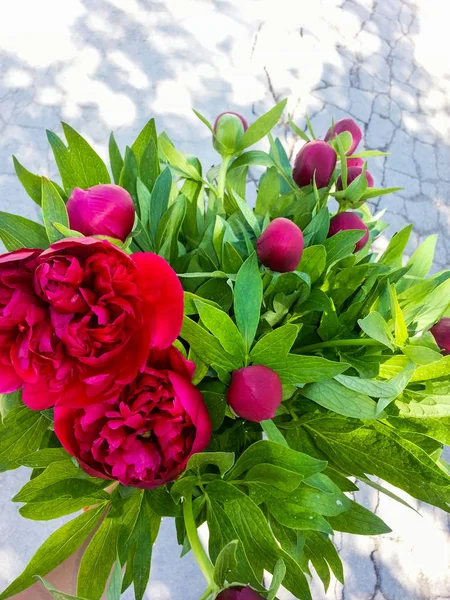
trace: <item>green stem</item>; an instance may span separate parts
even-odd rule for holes
[[[202,595],[199,600],[207,600],[210,596],[212,592],[212,588],[209,586],[208,587]]]
[[[382,345],[379,341],[372,339],[364,339],[356,338],[358,339],[336,340],[332,340],[309,345],[299,349],[295,349],[295,353],[299,354],[306,351],[311,351],[320,349],[325,348],[329,348],[341,346],[363,346]]]
[[[226,177],[229,164],[232,158],[232,155],[224,155],[220,168],[218,179],[217,192],[217,196],[219,200],[223,201],[224,197],[225,189]]]
[[[210,592],[214,584],[213,579],[214,568],[209,559],[200,541],[193,513],[192,502],[192,498],[190,495],[183,501],[183,511],[186,530],[192,551],[203,574],[207,582]]]

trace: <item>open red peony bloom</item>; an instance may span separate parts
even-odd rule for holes
[[[75,457],[86,472],[96,477],[117,480],[126,485],[150,489],[175,479],[185,468],[189,457],[193,454],[205,450],[210,440],[212,429],[207,409],[200,393],[191,382],[195,364],[186,360],[175,347],[164,350],[158,350],[151,353],[146,365],[136,379],[110,400],[81,408],[72,408],[59,405],[55,407],[55,433],[67,451]]]
[[[130,257],[108,241],[91,238],[64,239],[54,244],[47,251],[27,251],[1,256],[0,273],[7,273],[2,278],[2,320],[9,324],[16,320],[15,329],[0,327],[4,347],[11,347],[10,361],[15,370],[16,378],[14,383],[9,369],[2,369],[3,387],[18,389],[24,383],[23,400],[31,409],[45,409],[58,402],[81,406],[114,396],[116,389],[132,381],[139,370],[145,363],[151,348],[165,349],[171,345],[180,332],[183,314],[183,290],[175,272],[163,258],[150,253],[139,253]],[[10,316],[11,304],[8,299],[14,278],[23,280],[22,287],[16,291],[13,303],[20,307],[20,315]],[[12,268],[19,270],[14,276],[8,275]],[[34,259],[31,265],[24,259]]]
[[[35,295],[33,287],[33,273],[37,263],[37,259],[41,251],[32,249],[28,250],[24,249],[0,256],[0,393],[9,393],[21,388],[24,380],[35,381],[37,376],[37,370],[33,349],[39,343],[45,344],[46,335],[49,327],[48,315],[43,302]]]

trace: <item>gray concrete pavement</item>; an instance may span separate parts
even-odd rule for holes
[[[159,130],[165,129],[180,149],[197,154],[207,166],[217,161],[207,131],[190,110],[194,107],[211,119],[226,108],[241,111],[250,121],[284,97],[289,97],[288,110],[301,127],[307,110],[319,135],[324,134],[332,117],[353,116],[364,129],[366,146],[391,152],[388,157],[372,159],[368,165],[377,186],[404,186],[403,192],[378,199],[377,208],[386,208],[386,219],[392,224],[383,241],[409,221],[415,224],[410,251],[430,233],[440,233],[435,269],[449,267],[450,183],[450,128],[449,3],[445,0],[150,0],[17,0],[2,7],[0,28],[0,209],[35,217],[38,213],[16,179],[10,157],[14,152],[30,170],[54,177],[55,169],[45,137],[45,127],[59,132],[59,120],[67,121],[82,132],[104,156],[110,130],[115,129],[120,146],[130,142],[150,116],[157,116]],[[378,539],[336,536],[348,577],[345,588],[333,581],[327,594],[314,582],[314,600],[450,600],[450,517],[428,506],[419,506],[420,516],[385,497],[363,490],[357,495],[391,525],[393,533]],[[57,523],[39,523],[23,520],[9,500],[25,481],[26,472],[20,471],[2,475],[0,529],[0,590],[21,571],[41,541],[53,530]],[[196,600],[202,591],[202,576],[189,556],[179,560],[172,525],[166,522],[155,550],[148,600]],[[280,132],[291,154],[300,146],[298,140],[281,125]]]

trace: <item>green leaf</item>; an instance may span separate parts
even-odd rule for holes
[[[325,206],[315,215],[303,231],[304,235],[305,245],[310,246],[316,244],[320,245],[325,243],[329,231],[330,219],[329,211],[327,206]]]
[[[358,323],[361,328],[369,337],[378,341],[393,351],[394,347],[391,334],[388,326],[386,322],[378,312],[373,311],[363,319],[359,319]]]
[[[4,231],[18,241],[20,245],[19,247],[32,248],[37,248],[46,249],[49,245],[49,240],[45,228],[41,225],[23,217],[0,211],[0,229]]]
[[[351,509],[337,516],[329,518],[330,525],[337,531],[360,535],[379,535],[389,533],[392,531],[378,516],[354,501],[351,501]]]
[[[402,489],[418,499],[447,510],[450,496],[450,480],[424,451],[414,444],[401,438],[392,428],[375,421],[368,427],[362,427],[361,421],[351,421],[334,417],[320,416],[302,424],[312,437],[316,446],[338,466],[346,472],[354,475],[359,478],[371,474],[381,478]]]
[[[222,425],[225,415],[227,404],[226,396],[227,388],[220,381],[214,380],[207,382],[203,382],[199,387],[201,393],[208,410],[209,415],[212,421],[213,431],[217,430]]]
[[[48,420],[39,412],[31,410],[24,405],[20,405],[9,412],[3,421],[0,431],[0,467],[9,466],[14,469],[17,465],[14,463],[39,448],[40,444],[49,424]]]
[[[62,180],[63,186],[67,192],[71,192],[76,187],[86,188],[89,187],[83,172],[79,173],[73,161],[72,156],[69,150],[58,136],[52,132],[47,130],[47,137],[53,152],[56,163]]]
[[[267,135],[277,124],[283,112],[287,102],[287,99],[285,99],[270,110],[265,114],[257,119],[256,121],[249,126],[242,139],[240,150],[242,150],[253,145]]]
[[[259,271],[257,258],[254,252],[244,263],[238,272],[235,285],[234,304],[235,316],[238,327],[244,339],[245,345],[248,352],[252,344],[259,324],[263,290],[261,275]]]
[[[198,453],[191,456],[186,467],[187,470],[192,470],[200,472],[202,467],[212,465],[217,467],[222,477],[226,473],[233,467],[235,459],[234,453],[230,452],[201,452],[203,453]]]
[[[189,164],[185,157],[177,151],[170,141],[164,133],[158,137],[159,147],[169,163],[179,171],[186,177],[198,181],[202,181],[201,176],[195,168]]]
[[[412,225],[408,225],[398,233],[394,234],[388,246],[378,261],[383,264],[390,265],[399,267],[402,266],[402,257],[410,236],[412,229]]]
[[[40,206],[42,198],[42,191],[41,176],[33,174],[22,165],[20,163],[15,156],[12,156],[16,174],[28,195]],[[56,183],[52,182],[62,196],[65,197],[65,193]]]
[[[40,578],[37,574],[34,578],[41,582],[46,589],[54,600],[86,600],[86,599],[59,591],[41,577]]]
[[[316,245],[305,248],[301,260],[297,270],[307,273],[310,277],[312,284],[318,279],[325,269],[327,253],[324,245]]]
[[[400,373],[388,381],[375,380],[358,377],[352,377],[344,375],[337,375],[335,378],[338,382],[349,389],[359,393],[366,394],[375,398],[394,398],[401,394],[407,385],[413,375],[415,370],[415,366],[412,362],[408,362],[406,368]]]
[[[236,568],[237,564],[236,554],[239,541],[237,540],[233,540],[226,545],[220,552],[216,560],[214,567],[214,581],[219,587],[223,587],[229,574]]]
[[[264,216],[271,211],[272,205],[274,205],[278,199],[280,194],[280,180],[277,168],[275,167],[269,168],[261,179],[257,194],[255,213]]]
[[[226,478],[231,481],[235,479],[256,465],[263,463],[267,463],[298,473],[306,478],[324,470],[327,465],[327,463],[277,443],[266,440],[261,440],[251,445],[240,457],[233,468],[228,474]]]
[[[333,380],[310,384],[304,387],[301,392],[307,398],[326,408],[344,416],[363,419],[373,419],[377,418],[377,404],[368,396],[350,389]]]
[[[87,188],[103,183],[107,184],[110,183],[110,177],[107,169],[103,161],[99,156],[82,136],[66,123],[62,123],[63,130],[68,144],[72,163],[77,173],[83,175],[83,185],[79,186]]]
[[[356,153],[355,153],[347,157],[348,159],[355,158],[363,158],[376,157],[387,156],[390,154],[389,153],[376,150],[366,150]]]
[[[394,322],[394,333],[396,344],[399,346],[404,346],[409,337],[403,313],[400,307],[397,296],[396,289],[394,283],[388,287],[391,310],[391,314]]]
[[[165,258],[169,262],[173,263],[178,256],[179,250],[178,243],[178,239],[183,222],[186,214],[187,206],[187,201],[184,195],[179,195],[162,217],[158,229],[156,240],[156,244],[159,254]]]
[[[235,191],[232,191],[231,194],[235,202],[244,218],[253,231],[257,239],[261,234],[261,230],[257,219],[254,212],[249,206],[244,199],[239,196]]]
[[[69,221],[66,206],[58,191],[50,181],[43,177],[42,180],[42,211],[45,228],[50,244],[64,238],[64,235],[62,234],[54,227],[53,223],[58,223],[66,227],[69,227]]]
[[[264,364],[262,361],[278,360],[286,358],[297,336],[299,329],[297,325],[287,324],[277,328],[259,339],[250,352],[250,359],[252,363],[259,364]]]
[[[76,230],[72,230],[67,227],[56,222],[53,222],[53,227],[65,237],[75,237],[80,238],[85,237],[84,235],[77,231]],[[108,239],[108,236],[104,236],[103,235],[104,239]],[[113,239],[115,238],[111,238],[111,240]],[[111,243],[113,243],[112,240]]]
[[[421,309],[417,313],[414,319],[414,325],[417,331],[425,330],[438,321],[443,315],[449,303],[450,293],[450,279],[447,279],[432,291],[428,295]]]
[[[44,576],[67,559],[84,541],[96,526],[104,510],[103,506],[89,510],[63,526],[51,535],[40,547],[34,555],[21,575],[8,586],[0,596],[0,600],[4,600],[24,590],[33,584],[35,575],[39,573],[42,576]]]
[[[134,592],[136,600],[142,600],[149,580],[153,545],[156,539],[156,536],[159,529],[161,518],[155,515],[152,511],[144,492],[144,496],[139,514],[133,534],[133,541],[136,546],[136,550],[133,561],[133,570]]]
[[[216,562],[220,551],[229,543],[239,538],[231,520],[225,512],[218,502],[208,497],[207,502],[207,520],[209,532],[209,554],[213,562]],[[241,543],[237,545],[236,552],[236,556],[237,562],[236,567],[228,577],[231,581],[244,581],[257,590],[263,590],[260,583],[262,576],[262,572],[259,577],[252,568]]]
[[[116,546],[120,523],[118,520],[107,517],[101,524],[88,545],[82,557],[78,573],[77,586],[77,594],[87,596],[92,600],[100,600],[105,588],[113,565],[116,557]]]
[[[408,272],[408,276],[422,278],[427,275],[432,266],[435,248],[438,236],[435,234],[428,237],[415,251],[406,265],[411,267]]]
[[[241,167],[246,166],[254,166],[273,167],[274,163],[273,159],[265,152],[258,150],[253,150],[244,153],[234,160],[230,166],[228,172]]]
[[[288,118],[288,123],[296,135],[297,135],[306,142],[307,142],[311,141],[307,134],[294,123],[291,119],[292,118]]]
[[[122,156],[116,141],[113,133],[111,133],[109,140],[109,155],[111,167],[113,178],[115,184],[119,184],[121,174],[124,163]]]
[[[402,352],[409,358],[418,365],[425,365],[433,363],[437,361],[441,360],[442,356],[439,352],[430,348],[422,346],[413,345],[409,345],[403,348],[402,347]]]
[[[267,600],[276,600],[276,596],[286,574],[286,565],[281,557],[277,562],[274,569],[272,581],[270,587],[268,591]]]
[[[98,491],[92,493],[92,495],[79,498],[72,498],[61,495],[54,499],[46,501],[44,493],[43,496],[44,501],[40,502],[32,501],[19,508],[19,513],[25,518],[38,521],[47,521],[74,513],[91,506],[100,504],[108,500],[109,496],[107,492]],[[61,494],[65,493],[63,487]]]
[[[365,234],[365,232],[361,230],[348,230],[344,231],[341,231],[334,235],[324,241],[324,245],[327,255],[326,266],[330,266],[339,260],[353,254],[356,244]]]
[[[20,391],[16,391],[8,394],[0,394],[0,424],[2,424],[7,416],[13,409],[17,408],[22,405],[22,395]]]
[[[150,212],[149,219],[150,229],[155,239],[157,234],[158,228],[162,217],[167,210],[172,186],[172,176],[169,168],[167,166],[157,178],[155,182],[151,196]]]
[[[148,189],[152,191],[157,178],[160,173],[160,165],[158,153],[158,144],[157,139],[151,139],[140,160],[139,169],[141,179]]]
[[[31,453],[19,459],[21,465],[34,469],[36,468],[41,469],[47,467],[54,462],[64,461],[68,461],[72,462],[72,456],[63,448],[44,448],[32,453]]]
[[[214,132],[213,128],[211,124],[206,117],[205,117],[200,113],[194,109],[193,110],[194,114],[198,117],[200,121],[201,121],[205,124],[212,134],[214,134]]]
[[[137,179],[139,175],[139,168],[137,160],[131,148],[126,147],[125,153],[124,164],[120,176],[119,185],[128,191],[133,200],[138,216],[140,216],[138,199],[137,198]]]
[[[224,351],[218,340],[199,325],[187,317],[184,317],[182,331],[181,329],[180,337],[189,343],[190,346],[202,361],[210,365],[214,363],[222,367],[230,372],[241,367],[241,363],[236,358]]]
[[[345,363],[330,361],[321,357],[311,356],[303,356],[294,354],[290,354],[284,359],[279,359],[271,358],[267,360],[261,357],[260,363],[272,369],[278,373],[283,383],[295,385],[317,382],[330,379],[348,369],[349,365]]]
[[[133,144],[131,148],[137,160],[138,164],[140,164],[145,151],[152,140],[155,142],[157,141],[157,137],[155,119],[153,118],[148,121],[139,134],[137,138]]]
[[[107,594],[107,600],[120,600],[122,587],[122,568],[118,556],[116,556],[116,560],[115,564],[110,581],[108,585]]]
[[[150,213],[151,199],[151,195],[149,191],[145,185],[139,177],[138,177],[136,181],[136,191],[139,208],[140,220],[140,224],[146,234],[149,229]]]
[[[305,600],[311,600],[308,584],[306,579],[297,562],[293,559],[278,546],[263,514],[258,506],[245,494],[229,484],[222,481],[217,481],[207,486],[208,494],[215,500],[224,504],[224,509],[227,515],[233,519],[233,523],[237,536],[242,545],[251,565],[260,573],[265,569],[273,574],[279,558],[284,560],[286,567],[286,573],[283,583],[284,587],[293,594]]]
[[[248,470],[244,479],[245,483],[259,483],[279,489],[285,492],[292,492],[297,489],[300,484],[304,479],[303,476],[290,470],[286,469],[267,463],[262,463],[254,466]]]
[[[402,191],[404,188],[395,187],[391,188],[386,188],[382,189],[376,188],[368,188],[364,193],[360,201],[366,201],[370,199],[379,197],[380,196],[389,194],[394,193],[398,191]]]
[[[4,230],[0,229],[0,239],[3,244],[8,252],[10,252],[21,249],[23,246],[20,241]]]
[[[260,422],[261,426],[263,430],[266,435],[268,440],[281,444],[288,447],[286,440],[275,424],[271,419],[266,420]]]
[[[238,329],[228,314],[219,309],[198,300],[194,300],[201,320],[203,323],[220,343],[227,352],[243,363],[246,355],[246,348],[242,337]]]

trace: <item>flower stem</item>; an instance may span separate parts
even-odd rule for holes
[[[341,346],[363,346],[382,345],[379,341],[372,339],[366,339],[356,338],[358,339],[336,340],[332,340],[309,345],[299,349],[295,350],[296,355],[306,351],[311,351],[320,349],[325,348],[329,348]]]
[[[226,177],[229,164],[232,158],[232,155],[224,155],[220,168],[218,179],[217,192],[218,199],[223,202],[225,190]]]
[[[192,551],[203,574],[208,584],[208,591],[210,593],[214,584],[213,579],[214,568],[201,544],[198,533],[193,513],[192,502],[192,498],[189,494],[183,503],[183,511],[186,530]]]
[[[207,600],[210,596],[212,592],[212,590],[210,586],[208,586],[208,587],[202,595],[199,600]]]

